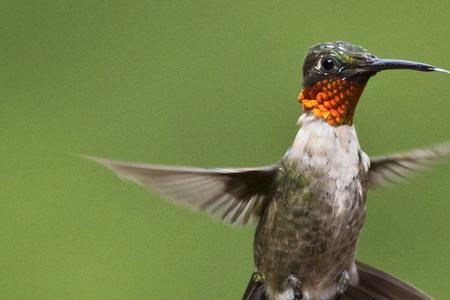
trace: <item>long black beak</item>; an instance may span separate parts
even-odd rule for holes
[[[385,70],[398,69],[405,69],[428,72],[432,71],[436,71],[450,74],[450,71],[432,66],[427,64],[410,61],[403,60],[389,59],[380,59],[376,58],[373,62],[367,64],[364,68],[366,71],[375,73],[381,71]]]

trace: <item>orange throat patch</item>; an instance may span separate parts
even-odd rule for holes
[[[366,83],[362,82],[350,81],[342,79],[330,80],[327,79],[316,82],[313,86],[302,89],[298,99],[303,106],[304,111],[310,111],[317,117],[322,118],[329,124],[333,126],[344,125],[351,125],[353,122],[353,117],[356,106],[363,91]]]

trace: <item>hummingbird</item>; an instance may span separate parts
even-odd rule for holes
[[[339,41],[315,44],[307,51],[303,67],[303,87],[298,98],[303,111],[298,121],[299,128],[292,145],[279,161],[269,166],[246,168],[222,168],[212,169],[170,166],[120,161],[94,157],[89,158],[107,167],[121,177],[138,184],[171,200],[177,204],[206,213],[228,224],[241,225],[256,224],[254,240],[254,261],[255,269],[244,295],[243,300],[282,300],[387,299],[391,300],[408,299],[432,299],[428,295],[401,280],[356,260],[355,255],[361,230],[365,221],[368,191],[388,183],[400,181],[411,174],[450,154],[450,143],[383,156],[370,157],[361,149],[353,122],[354,113],[368,80],[381,71],[403,69],[427,72],[434,71],[450,73],[446,70],[422,63],[403,60],[378,58],[364,48],[348,42]]]

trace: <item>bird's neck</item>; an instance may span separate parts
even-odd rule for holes
[[[287,160],[295,163],[302,169],[328,171],[337,178],[346,177],[348,174],[349,180],[359,172],[360,163],[362,163],[364,168],[368,168],[368,159],[366,159],[365,154],[361,151],[356,131],[353,125],[331,126],[321,118],[317,118],[312,112],[306,112],[300,117],[299,122],[300,128],[295,138],[292,146],[286,155]]]
[[[298,99],[302,105],[305,112],[311,112],[315,117],[323,119],[331,126],[348,125],[352,125],[355,108],[364,89],[366,82],[362,82],[339,79],[334,80],[324,79],[309,87],[305,87],[300,93]]]

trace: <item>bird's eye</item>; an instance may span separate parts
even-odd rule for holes
[[[321,60],[321,67],[324,71],[328,72],[333,70],[335,68],[336,64],[335,60],[331,58],[327,57],[326,57]]]

